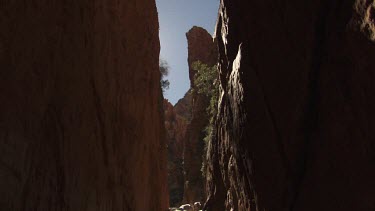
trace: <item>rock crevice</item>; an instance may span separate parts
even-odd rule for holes
[[[207,96],[198,93],[194,83],[196,72],[193,68],[193,63],[199,61],[210,66],[214,66],[217,61],[217,51],[216,44],[210,34],[203,28],[194,26],[186,35],[188,43],[188,54],[189,74],[191,87],[183,98],[173,107],[167,103],[165,104],[166,112],[166,126],[169,130],[168,143],[170,155],[169,159],[170,165],[170,194],[178,189],[178,195],[182,190],[182,196],[170,206],[175,206],[179,204],[194,204],[194,202],[202,202],[205,196],[203,176],[201,171],[203,159],[205,128],[209,122],[209,118],[207,114],[207,108],[209,104],[209,100]],[[176,181],[182,173],[183,184],[181,188],[181,181]],[[183,125],[183,127],[179,127],[176,125]],[[175,162],[180,160],[180,164]],[[176,167],[180,168],[179,171]]]

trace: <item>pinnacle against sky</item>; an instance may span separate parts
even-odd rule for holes
[[[187,42],[185,34],[187,32],[194,26],[199,26],[205,28],[209,33],[213,34],[216,22],[219,3],[219,0],[156,0],[158,9],[160,32],[159,30],[161,50],[160,57],[168,62],[170,69],[169,75],[167,78],[170,82],[170,88],[164,93],[164,97],[168,99],[173,105],[181,98],[182,98],[189,88],[190,84],[188,70],[187,55]]]

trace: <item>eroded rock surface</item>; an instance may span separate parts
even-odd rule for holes
[[[369,211],[375,209],[375,170],[374,166],[375,150],[375,82],[375,63],[374,24],[375,4],[373,0],[287,1],[264,1],[222,0],[216,34],[219,48],[221,95],[219,106],[219,114],[216,125],[217,133],[209,147],[209,162],[207,187],[208,197],[206,208],[210,210],[264,210],[275,211],[358,210]]]
[[[191,120],[191,96],[188,91],[184,98],[180,99],[176,105],[174,106],[166,100],[164,100],[164,106],[165,126],[167,133],[168,159],[168,185],[170,197],[169,200],[170,206],[176,206],[181,204],[183,198],[184,188],[183,152],[184,142],[186,137],[186,133],[187,127]]]
[[[186,140],[184,146],[184,161],[185,181],[184,198],[183,202],[192,204],[197,201],[202,201],[204,197],[204,184],[201,170],[202,164],[202,158],[204,146],[204,140],[205,134],[204,130],[209,121],[206,110],[210,101],[204,94],[199,94],[195,88],[194,81],[194,77],[196,73],[192,66],[194,62],[199,61],[210,66],[214,66],[217,61],[217,47],[212,37],[204,28],[194,26],[190,31],[186,33],[188,44],[188,54],[189,74],[192,92],[192,117],[187,129]]]
[[[166,163],[164,135],[164,126],[162,122],[162,107],[158,58],[159,53],[158,24],[155,2],[151,0],[104,1],[94,0],[66,1],[45,0],[33,1],[16,1],[2,1],[0,8],[0,191],[0,210],[24,211],[45,210],[85,210],[89,211],[102,210],[167,210],[168,196],[166,185]]]
[[[168,165],[170,202],[170,206],[177,206],[183,203],[193,204],[204,199],[204,184],[201,170],[204,145],[203,139],[205,135],[204,130],[208,123],[208,118],[206,110],[209,102],[206,96],[197,93],[194,84],[194,77],[196,72],[192,67],[193,62],[200,61],[211,66],[215,65],[217,60],[217,48],[211,35],[203,28],[194,26],[186,35],[188,42],[188,52],[189,74],[191,86],[183,98],[179,100],[177,104],[173,106],[165,100],[164,102],[165,118],[165,124],[167,131],[168,153]]]

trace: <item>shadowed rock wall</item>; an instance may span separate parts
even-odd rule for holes
[[[219,49],[221,92],[218,117],[216,125],[217,133],[211,142],[208,151],[209,160],[207,188],[208,196],[206,207],[210,210],[266,210],[274,211],[359,210],[375,210],[375,111],[375,73],[375,30],[374,26],[375,3],[371,0],[336,0],[300,1],[296,0],[270,1],[222,0],[217,27],[217,37]]]
[[[158,58],[159,53],[158,24],[155,2],[151,0],[104,1],[94,0],[64,1],[50,0],[24,1],[14,0],[0,3],[0,188],[0,210],[49,210],[153,210],[158,211],[168,209],[168,195],[166,187],[166,163],[164,133],[162,118],[162,107]]]
[[[168,100],[164,99],[164,106],[165,126],[167,134],[167,140],[168,164],[167,166],[168,172],[169,203],[171,207],[180,207],[183,197],[184,189],[183,150],[186,134],[187,127],[191,119],[191,95],[189,91],[183,98],[179,100],[174,107]]]

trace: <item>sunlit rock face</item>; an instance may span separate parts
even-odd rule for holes
[[[201,170],[204,145],[203,139],[205,136],[204,130],[208,123],[209,119],[206,110],[210,101],[204,94],[198,94],[194,84],[194,77],[196,73],[192,66],[193,62],[200,61],[210,66],[216,65],[218,56],[217,52],[217,48],[212,37],[204,28],[194,26],[190,31],[186,33],[188,44],[188,54],[189,74],[192,91],[191,90],[192,100],[191,106],[192,114],[191,120],[188,126],[186,137],[184,144],[184,164],[185,182],[184,197],[183,202],[192,204],[195,202],[204,200],[204,184]]]
[[[374,25],[375,3],[370,0],[333,0],[303,1],[291,0],[274,2],[268,1],[222,0],[220,8],[216,34],[219,50],[221,93],[218,116],[216,126],[217,132],[208,148],[209,163],[206,186],[208,197],[206,205],[207,210],[265,210],[269,211],[364,210],[375,210],[375,116],[375,73],[375,62]]]
[[[0,175],[0,210],[22,211],[27,210],[33,211],[72,210],[102,211],[106,210],[167,210],[168,196],[166,185],[166,156],[159,70],[158,66],[159,54],[158,23],[155,1],[149,0],[104,1],[94,0],[64,1],[47,0],[31,1],[16,1],[2,1],[0,8]]]

